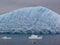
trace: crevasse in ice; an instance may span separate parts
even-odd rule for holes
[[[19,33],[32,34],[30,33],[37,34],[56,34],[60,33],[60,15],[56,13],[45,7],[39,6],[35,7],[27,7],[15,10],[5,14],[0,15],[0,33]]]

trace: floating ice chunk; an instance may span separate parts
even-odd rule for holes
[[[9,37],[5,36],[0,39],[12,39],[12,37]]]
[[[42,39],[44,37],[36,35],[32,35],[28,38],[31,39]]]

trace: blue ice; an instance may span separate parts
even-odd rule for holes
[[[18,33],[31,34],[59,34],[60,32],[60,15],[53,11],[45,7],[39,6],[35,7],[27,7],[15,10],[4,14],[0,15],[0,33]]]

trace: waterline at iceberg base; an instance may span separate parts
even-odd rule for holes
[[[45,7],[39,6],[35,7],[27,7],[19,9],[9,12],[5,14],[0,15],[0,34],[60,34],[60,15],[49,9]]]

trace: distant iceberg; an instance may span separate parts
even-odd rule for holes
[[[0,39],[6,39],[4,40],[9,39],[13,39],[10,37],[5,36]]]
[[[60,34],[60,15],[56,13],[45,7],[39,6],[35,7],[27,7],[15,10],[11,12],[4,14],[0,15],[0,33],[5,33],[3,34],[7,33],[10,34],[8,33],[12,33],[15,34],[13,33],[18,34],[16,33],[23,34],[21,33],[28,34]]]
[[[36,35],[31,35],[31,36],[27,38],[32,39],[42,39],[44,37]]]

